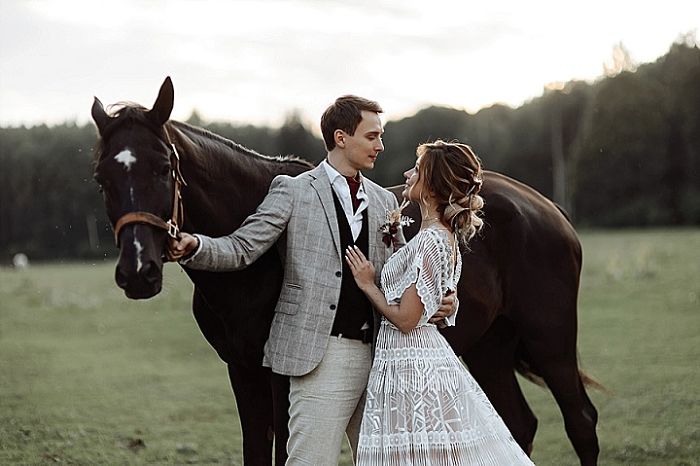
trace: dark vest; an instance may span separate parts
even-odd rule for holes
[[[368,232],[367,209],[363,210],[362,228],[358,236],[357,241],[353,241],[351,229],[339,200],[334,190],[332,189],[334,203],[339,230],[341,251],[343,259],[341,290],[331,335],[342,335],[348,338],[361,340],[367,343],[372,342],[373,328],[373,309],[367,297],[358,287],[347,263],[344,258],[347,247],[355,244],[368,258]],[[368,326],[367,330],[361,330],[363,326]]]

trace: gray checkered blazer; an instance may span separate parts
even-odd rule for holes
[[[330,182],[323,166],[294,177],[282,175],[274,179],[267,195],[254,214],[248,217],[238,230],[227,236],[218,238],[200,236],[201,248],[192,258],[181,262],[185,267],[214,271],[238,270],[248,266],[281,239],[281,251],[284,268],[284,278],[265,350],[264,365],[272,368],[275,373],[294,376],[305,375],[314,369],[324,356],[334,319],[340,293],[343,253],[340,249],[340,238]],[[387,210],[399,207],[393,194],[364,177],[364,190],[368,196],[369,260],[374,264],[376,271],[375,281],[379,283],[380,272],[385,262],[393,252],[393,248],[385,246],[378,228],[384,223]],[[403,234],[396,235],[401,246],[404,242]]]

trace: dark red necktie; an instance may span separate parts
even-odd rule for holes
[[[351,177],[344,176],[348,184],[350,191],[352,202],[353,208],[353,212],[356,212],[360,204],[360,200],[356,197],[361,184],[359,180],[359,175],[357,175],[358,180]]]

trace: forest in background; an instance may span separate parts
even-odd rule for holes
[[[616,49],[614,64],[594,83],[578,81],[549,86],[542,95],[516,108],[498,104],[471,114],[459,109],[432,106],[421,110],[413,116],[386,123],[384,141],[386,148],[369,177],[386,187],[403,182],[401,173],[414,163],[416,145],[438,138],[470,143],[488,170],[499,171],[531,186],[567,209],[576,227],[623,227],[700,225],[700,49],[694,35],[688,33],[671,46],[668,53],[652,63],[635,65],[621,46]],[[95,126],[68,123],[57,126],[0,127],[0,263],[8,262],[14,253],[23,252],[33,259],[74,259],[97,258],[116,254],[111,231],[97,186],[92,179],[92,161],[96,138]],[[326,156],[322,141],[292,112],[280,128],[231,125],[225,122],[207,122],[195,111],[188,120],[268,156],[294,154],[316,163]]]

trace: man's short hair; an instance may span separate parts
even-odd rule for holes
[[[361,111],[368,111],[376,113],[383,113],[382,109],[377,102],[353,95],[345,95],[336,99],[334,103],[327,108],[324,112],[321,119],[321,130],[326,148],[329,152],[335,148],[334,132],[339,129],[350,135],[354,135],[356,129],[362,119]]]

